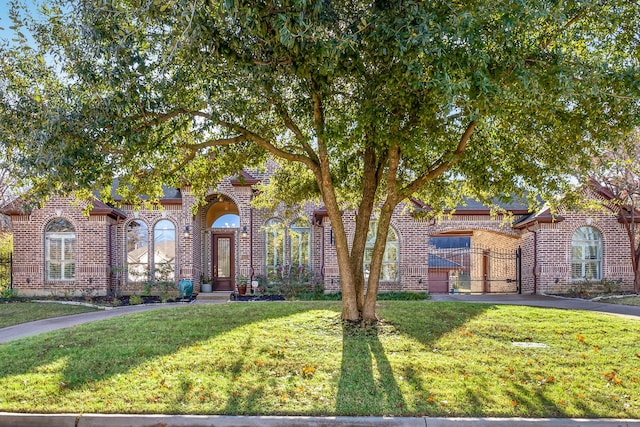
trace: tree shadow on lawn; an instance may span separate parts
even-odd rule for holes
[[[459,306],[445,303],[408,303],[394,306],[394,310],[384,310],[384,303],[380,303],[380,314],[383,320],[380,324],[365,330],[347,324],[343,324],[343,347],[340,379],[336,401],[336,413],[342,415],[398,415],[411,412],[404,398],[385,349],[380,340],[381,336],[391,333],[409,336],[424,346],[428,346],[445,334],[463,325],[491,307],[483,304],[467,304],[462,311]],[[412,384],[420,390],[425,389],[425,384]],[[420,315],[416,317],[416,310],[421,310]],[[406,319],[415,319],[414,323]]]
[[[273,308],[257,310],[254,303],[229,306],[193,306],[167,309],[121,317],[23,339],[0,345],[0,379],[16,377],[16,381],[22,381],[21,375],[46,372],[59,376],[62,391],[78,389],[118,375],[129,375],[133,369],[156,363],[157,359],[173,354],[249,324],[292,316],[314,310],[334,310],[338,322],[340,305],[323,303],[288,304],[274,303]],[[396,353],[410,354],[413,350],[404,340],[404,348],[390,350],[387,335],[403,335],[414,340],[415,345],[430,349],[442,336],[463,326],[474,318],[497,307],[485,304],[381,302],[379,312],[382,323],[369,331],[342,325],[342,356],[335,400],[335,415],[448,415],[441,407],[426,403],[432,386],[418,366],[394,366]],[[235,394],[229,389],[226,410],[238,410],[254,414],[260,407],[260,401],[266,389],[258,383],[254,389]],[[544,394],[526,397],[526,389],[515,389],[522,414],[539,412],[542,406],[551,414],[563,415],[565,409],[545,398]],[[468,391],[457,404],[479,407],[490,397],[483,394],[483,385]],[[178,414],[185,410],[179,404],[194,386],[191,379],[181,378],[176,402],[171,410]],[[243,359],[238,359],[227,369],[236,374],[243,372]],[[250,346],[255,338],[248,333],[236,346]],[[408,386],[415,389],[411,396],[403,396],[402,390]],[[404,377],[402,387],[398,384],[400,375]],[[586,413],[597,415],[583,407]],[[230,356],[221,353],[221,358]]]
[[[409,303],[395,306],[393,310],[385,310],[382,302],[379,314],[383,320],[378,326],[365,331],[344,325],[341,373],[336,400],[336,413],[340,415],[475,416],[550,416],[566,417],[570,414],[561,402],[554,402],[543,389],[531,390],[516,383],[505,383],[501,393],[495,396],[488,391],[495,389],[495,382],[500,380],[489,365],[488,372],[480,373],[468,384],[455,385],[459,391],[449,397],[455,401],[439,401],[445,381],[440,376],[431,383],[420,363],[399,365],[395,355],[401,359],[415,350],[421,350],[422,357],[429,358],[429,354],[442,336],[459,328],[486,312],[500,307],[485,304],[433,303]],[[433,354],[435,366],[451,363],[451,368],[465,364],[462,352],[454,357],[439,352]],[[405,335],[415,340],[414,348],[395,347],[394,340],[387,340],[387,335]],[[586,416],[602,416],[586,405],[581,405],[578,410]],[[403,389],[411,389],[411,395],[403,396]],[[483,350],[471,346],[467,351],[473,352]],[[458,381],[457,377],[451,377],[448,381]]]
[[[56,331],[14,341],[0,345],[0,379],[47,370],[63,361],[64,365],[60,380],[65,389],[79,388],[89,382],[97,382],[119,374],[126,374],[133,368],[160,357],[166,356],[254,322],[285,317],[311,310],[309,305],[283,304],[269,311],[257,310],[253,304],[239,305],[231,306],[195,306],[171,308],[129,315]],[[27,354],[28,358],[20,357]]]

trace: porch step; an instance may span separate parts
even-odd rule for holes
[[[216,291],[212,292],[204,293],[199,293],[196,298],[197,301],[228,301],[232,292],[230,291]]]

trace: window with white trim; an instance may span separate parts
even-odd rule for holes
[[[139,220],[132,220],[127,227],[127,280],[130,282],[143,282],[148,280],[150,256],[149,249],[149,232],[147,224],[143,221]]]
[[[75,273],[76,255],[75,257],[76,238],[75,229],[70,222],[62,218],[57,218],[50,222],[45,229],[45,265],[47,280],[56,281],[73,280],[75,277]]]
[[[265,272],[268,278],[283,273],[277,269],[282,269],[286,263],[285,260],[285,230],[284,223],[278,219],[274,218],[269,220],[265,223]]]
[[[380,274],[380,280],[385,281],[394,281],[398,280],[399,270],[399,240],[396,232],[393,228],[389,226]],[[364,269],[365,280],[369,275],[371,261],[379,222],[374,220],[370,222],[365,249],[363,269]]]
[[[292,222],[286,227],[283,221],[276,218],[267,221],[264,228],[265,236],[265,272],[269,281],[276,281],[291,274],[296,274],[299,276],[305,276],[310,273],[311,249],[311,229],[308,221],[303,218],[299,218]]]
[[[572,238],[572,280],[601,280],[602,276],[602,239],[601,234],[596,228],[588,226],[584,226],[575,231]]]
[[[291,249],[291,267],[310,267],[310,245],[311,241],[310,236],[310,227],[308,221],[303,218],[299,218],[291,223],[289,232]]]
[[[176,230],[175,225],[172,221],[164,219],[157,222],[154,227],[154,239],[153,243],[154,247],[153,265],[154,271],[154,279],[158,281],[173,281],[175,277],[176,243]]]

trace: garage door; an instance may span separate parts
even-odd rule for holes
[[[449,272],[447,270],[433,269],[429,269],[429,293],[434,294],[440,294],[449,292],[448,285],[448,276]]]

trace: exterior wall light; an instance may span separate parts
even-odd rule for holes
[[[247,238],[249,234],[248,231],[247,226],[243,226],[240,236],[243,238]]]

